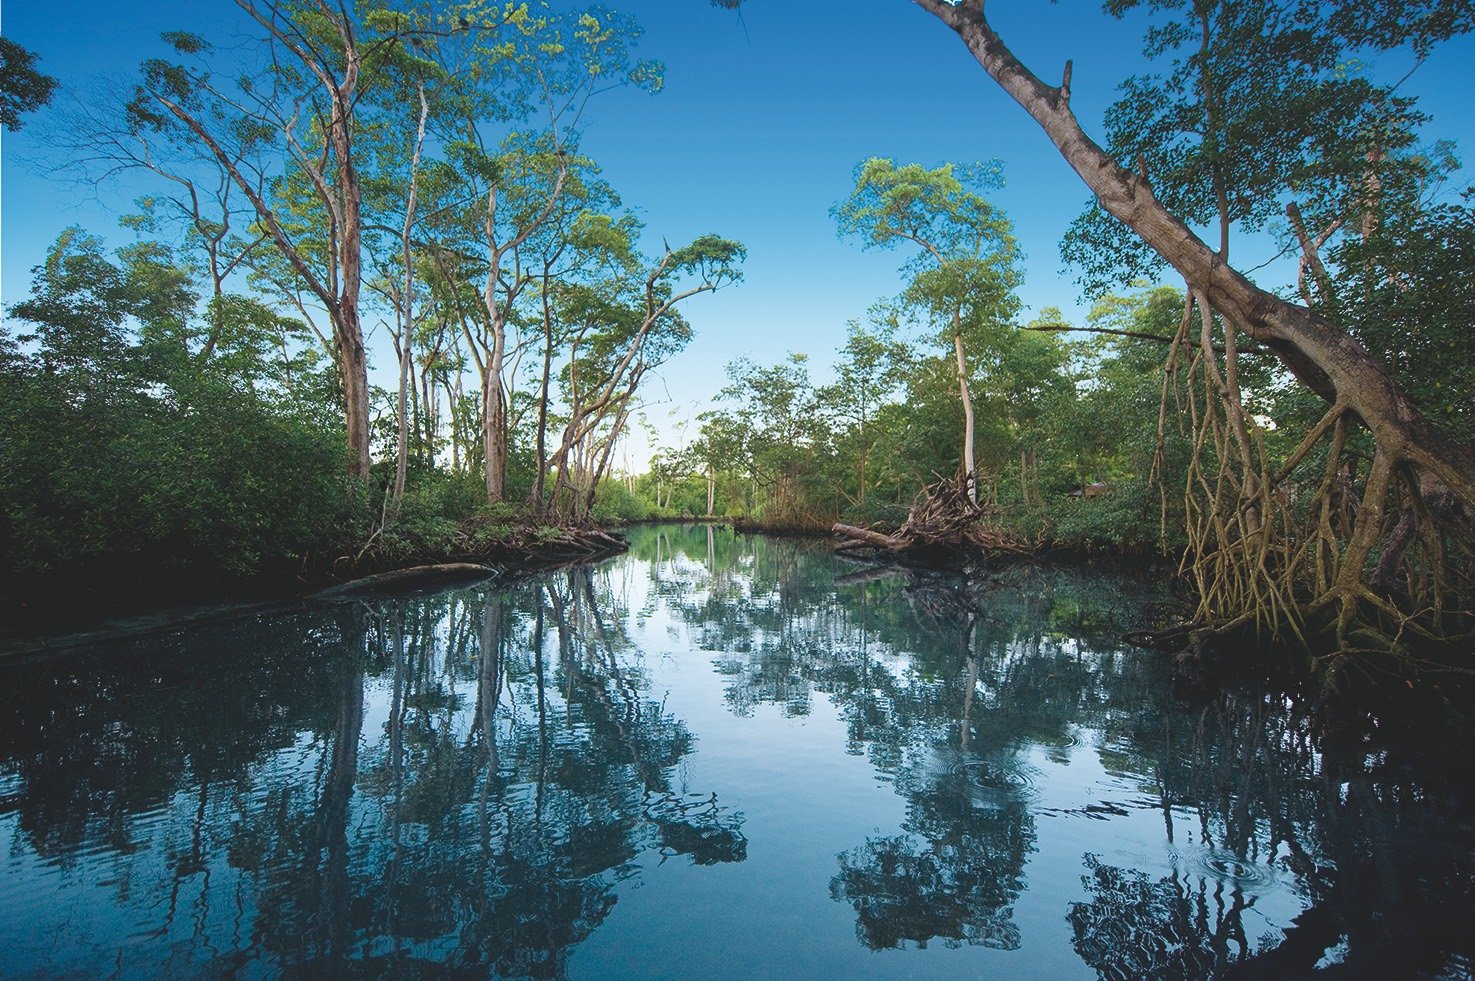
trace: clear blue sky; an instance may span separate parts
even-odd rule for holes
[[[603,165],[606,177],[647,222],[652,248],[664,237],[673,244],[710,231],[741,240],[750,248],[745,284],[716,296],[699,298],[686,309],[698,333],[690,347],[665,369],[663,385],[674,406],[651,408],[652,421],[690,413],[723,384],[723,365],[742,354],[769,363],[792,351],[806,352],[822,376],[851,319],[860,318],[872,302],[897,290],[897,253],[868,253],[837,239],[827,209],[847,193],[854,164],[873,154],[929,164],[1000,158],[1008,185],[995,198],[1013,218],[1027,261],[1023,298],[1029,311],[1056,304],[1077,320],[1083,313],[1070,277],[1061,273],[1057,241],[1086,199],[1085,190],[1030,120],[995,87],[953,34],[908,0],[747,0],[742,17],[699,0],[618,0],[608,5],[633,12],[647,30],[640,54],[666,62],[666,90],[654,97],[632,92],[608,94],[590,107],[583,148]],[[219,39],[240,24],[230,0],[184,0],[174,3],[11,0],[4,5],[4,35],[43,55],[42,68],[74,87],[108,73],[128,74],[141,59],[159,51],[158,32],[181,26]],[[1073,104],[1092,133],[1119,80],[1142,69],[1139,23],[1114,21],[1089,0],[994,0],[990,19],[1024,62],[1049,81],[1074,59]],[[52,183],[26,129],[6,136],[0,148],[4,302],[25,296],[30,272],[59,230],[74,221],[120,245],[130,237],[113,222],[135,192],[105,186],[94,189]],[[1426,134],[1475,145],[1474,40],[1467,38],[1442,50],[1406,84],[1435,117]],[[388,364],[387,341],[370,339],[381,363]]]

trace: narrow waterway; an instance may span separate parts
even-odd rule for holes
[[[1149,584],[1102,573],[1021,566],[976,579],[871,574],[835,560],[825,543],[740,536],[719,528],[635,528],[627,556],[505,584],[312,608],[0,665],[0,976],[499,975],[521,977],[1206,977],[1240,965],[1278,976],[1315,970],[1387,976],[1464,976],[1475,970],[1475,830],[1466,789],[1427,775],[1371,743],[1320,740],[1312,717],[1278,694],[1229,692],[1202,706],[1177,702],[1162,658],[1119,641],[1160,597]]]

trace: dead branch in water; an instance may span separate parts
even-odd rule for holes
[[[910,510],[906,520],[892,535],[836,522],[831,531],[842,540],[835,545],[837,551],[872,549],[899,555],[915,555],[925,553],[1011,552],[1020,553],[1027,551],[1026,546],[991,521],[991,510],[972,501],[967,492],[965,480],[949,477],[925,488]]]

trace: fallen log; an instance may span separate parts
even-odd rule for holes
[[[895,537],[866,529],[837,522],[832,527],[831,532],[838,536],[844,536],[847,540],[837,543],[836,548],[868,546],[893,551],[904,550],[908,543]]]
[[[496,577],[502,570],[495,566],[476,563],[443,563],[395,570],[343,583],[319,591],[310,598],[319,599],[356,597],[363,594],[438,586],[457,581],[472,582]]]

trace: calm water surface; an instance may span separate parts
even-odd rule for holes
[[[1202,977],[1221,973],[1468,976],[1475,964],[1475,836],[1464,796],[1369,745],[1318,742],[1312,720],[1279,697],[1236,693],[1193,708],[1175,702],[1162,660],[1118,641],[1159,596],[1117,576],[1022,568],[981,580],[867,576],[831,557],[825,544],[670,527],[635,530],[629,556],[518,583],[318,608],[0,666],[0,976],[503,975],[541,977]]]

